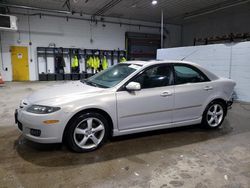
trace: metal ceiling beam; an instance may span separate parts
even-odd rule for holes
[[[89,21],[94,21],[90,18],[85,18],[69,16],[65,16],[52,14],[46,13],[29,13],[31,14],[26,13],[12,12],[12,14],[17,15],[34,16],[47,16],[61,18],[76,20]],[[96,19],[97,22],[107,23],[120,25],[121,26],[123,25],[128,26],[132,26],[140,28],[145,27],[143,28],[159,29],[160,31],[161,27],[162,26],[155,26],[143,24],[136,24],[124,22],[110,21],[106,20]],[[164,31],[167,32],[166,28],[164,26]]]
[[[109,10],[121,2],[123,0],[112,0],[110,1],[95,13],[94,14],[93,16],[98,16],[102,15]]]
[[[7,8],[22,9],[27,10],[31,10],[45,12],[53,13],[64,14],[79,14],[81,16],[84,14],[81,12],[73,12],[64,10],[52,9],[41,8],[37,7],[29,6],[20,5],[4,3],[0,2],[0,6],[6,7]],[[132,19],[135,21],[141,21],[143,20]],[[117,2],[118,3],[122,1],[123,0],[116,0]],[[179,25],[181,24],[176,24],[172,23],[171,24],[175,25]],[[91,20],[93,21],[93,14]],[[85,15],[90,16],[91,16],[91,15],[89,15],[85,14]],[[90,0],[86,0],[87,2]],[[96,14],[95,16],[97,16]],[[125,17],[124,19],[126,19]],[[145,19],[144,21],[146,21]],[[149,20],[148,22],[150,22]],[[154,23],[156,23],[155,21]]]
[[[71,12],[69,11],[60,10],[52,9],[47,9],[36,7],[27,6],[19,5],[5,3],[1,3],[0,1],[0,6],[8,7],[12,8],[16,8],[30,10],[42,11],[47,12],[57,13],[64,14],[71,14]]]
[[[218,4],[202,9],[188,13],[184,16],[184,20],[190,19],[193,18],[204,15],[216,12],[222,10],[239,5],[244,4],[250,2],[250,0],[231,0]]]

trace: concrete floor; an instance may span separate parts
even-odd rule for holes
[[[30,82],[25,83],[6,83],[6,87],[0,87],[0,187],[100,187],[104,188],[119,187],[149,187],[166,188],[170,187],[201,188],[250,188],[250,104],[235,103],[229,113],[221,129],[210,131],[201,129],[196,126],[175,129],[171,129],[129,136],[114,138],[100,149],[94,152],[82,154],[73,153],[60,144],[43,145],[30,142],[23,138],[14,126],[13,113],[21,98],[35,90],[56,83],[54,82]]]

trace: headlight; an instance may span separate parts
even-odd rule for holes
[[[60,110],[60,107],[53,107],[38,105],[32,105],[27,108],[27,112],[29,112],[39,114],[45,114],[52,113],[56,111]]]

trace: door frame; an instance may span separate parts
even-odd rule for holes
[[[175,98],[174,93],[174,75],[173,64],[171,63],[160,63],[152,65],[151,65],[141,70],[120,86],[116,91],[116,101],[117,99],[117,94],[121,92],[130,92],[128,91],[127,91],[125,86],[134,79],[141,75],[142,74],[146,71],[154,67],[159,66],[168,66],[172,69],[171,70],[173,76],[172,80],[173,79],[171,84],[167,86],[158,87],[152,88],[148,88],[142,89],[139,91],[138,92],[153,90],[155,90],[158,88],[166,90],[168,87],[173,90],[172,93],[172,97],[171,95],[173,102],[172,109],[166,110],[163,111],[171,111],[172,114],[174,109],[174,102]],[[130,128],[126,129],[121,129],[119,125],[118,108],[117,111],[117,118],[118,130],[122,132],[130,131],[136,129],[134,130],[150,129],[153,127],[168,125],[169,128],[173,122],[172,123],[173,114],[171,116],[171,121],[167,123],[158,124],[145,126],[141,127]],[[153,111],[150,113],[144,113],[147,114],[152,114],[157,112],[158,111]]]

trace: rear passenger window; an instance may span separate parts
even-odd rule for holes
[[[194,68],[188,66],[182,65],[176,65],[174,66],[175,76],[175,80],[176,84],[194,83],[203,82],[207,81],[207,78],[199,71]]]

